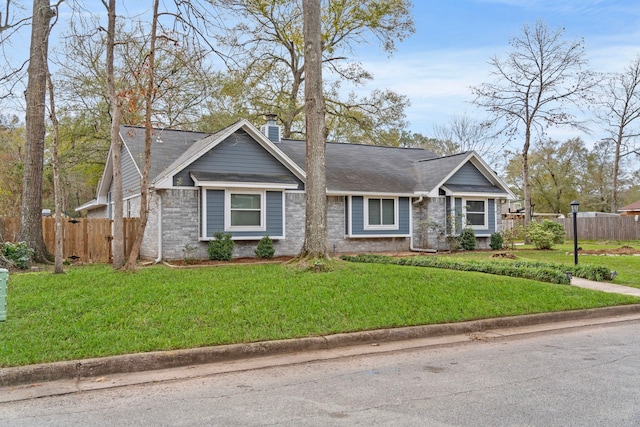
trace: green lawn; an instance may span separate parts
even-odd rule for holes
[[[612,283],[640,288],[640,256],[632,256],[628,255],[614,256],[588,255],[579,254],[579,264],[587,264],[606,267],[611,270],[615,270],[619,274]],[[518,259],[522,260],[558,263],[574,265],[573,242],[568,241],[564,244],[555,246],[549,250],[535,250],[530,246],[516,246],[515,250],[507,251],[516,255]],[[578,243],[583,250],[608,249],[614,249],[623,246],[631,246],[636,249],[640,249],[640,242],[595,242],[587,241]],[[447,256],[467,258],[482,260],[490,258],[496,251],[468,251],[466,252],[456,252]]]
[[[636,298],[526,280],[484,274],[405,266],[344,263],[341,267],[326,273],[299,272],[278,264],[229,266],[178,270],[162,266],[141,268],[135,273],[117,272],[103,265],[70,268],[67,274],[36,273],[12,274],[9,279],[7,321],[0,323],[0,367],[139,352],[308,336],[389,327],[454,322],[475,319],[562,310],[581,309],[639,302]]]

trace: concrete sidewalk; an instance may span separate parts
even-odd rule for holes
[[[583,288],[605,292],[610,293],[615,293],[627,295],[640,297],[640,289],[611,283],[599,282],[589,280],[580,278],[573,277],[571,280],[571,285]]]

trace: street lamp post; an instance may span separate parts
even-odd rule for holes
[[[571,211],[573,215],[573,226],[574,248],[574,265],[578,265],[578,248],[577,225],[577,216],[579,209],[579,203],[577,200],[573,200],[570,204],[571,208]]]

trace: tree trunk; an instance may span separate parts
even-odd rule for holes
[[[107,79],[107,90],[109,99],[111,115],[111,126],[110,130],[111,144],[110,149],[111,153],[113,182],[112,198],[113,202],[113,229],[112,252],[112,265],[114,269],[119,269],[123,267],[125,263],[124,230],[124,215],[123,188],[121,166],[121,143],[119,133],[121,111],[120,110],[120,105],[115,86],[114,67],[115,34],[116,28],[116,0],[110,0],[107,8],[108,16],[107,45],[106,59]]]
[[[59,146],[59,123],[57,117],[55,105],[54,89],[50,74],[47,67],[47,79],[49,91],[49,97],[50,109],[49,113],[52,124],[53,130],[52,164],[53,172],[54,193],[55,205],[55,239],[54,262],[54,274],[60,274],[64,273],[63,263],[64,257],[63,249],[62,204],[62,191],[60,177],[60,171],[58,150]]]
[[[623,138],[623,130],[624,129],[620,128],[616,141],[616,146],[614,158],[614,162],[612,182],[612,190],[611,209],[611,213],[616,213],[617,211],[618,178],[619,174],[620,160],[621,147]]]
[[[150,173],[151,159],[152,127],[151,120],[152,104],[154,92],[155,52],[155,46],[157,34],[158,8],[159,0],[154,0],[154,7],[150,43],[150,48],[148,58],[148,82],[145,94],[145,134],[144,165],[142,174],[141,189],[140,220],[139,226],[125,269],[128,270],[134,270],[136,265],[146,228],[148,217],[149,171]]]
[[[320,0],[303,0],[305,59],[305,109],[306,131],[306,205],[305,238],[300,256],[315,258],[328,258],[328,249],[326,210],[327,206],[325,164],[326,132],[325,109],[322,86],[322,65]]]
[[[33,10],[30,55],[28,70],[28,82],[26,90],[26,133],[25,156],[21,212],[21,227],[18,240],[26,242],[35,252],[34,257],[35,262],[48,262],[51,256],[47,251],[44,242],[42,224],[42,190],[45,126],[45,100],[47,80],[47,67],[49,28],[51,19],[54,15],[48,0],[33,0]]]
[[[530,221],[530,208],[531,200],[530,191],[529,172],[528,153],[530,146],[531,133],[529,124],[526,130],[525,135],[525,143],[523,147],[522,157],[523,176],[524,215],[523,224],[526,226]]]

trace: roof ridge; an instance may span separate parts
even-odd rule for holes
[[[429,161],[434,160],[438,160],[455,157],[458,156],[462,156],[467,155],[473,151],[466,151],[464,152],[453,154],[448,155],[432,158],[416,160],[419,162]]]
[[[152,129],[158,131],[162,132],[167,131],[179,132],[196,133],[211,135],[217,132],[200,131],[194,130],[188,130],[172,128],[164,127],[166,128],[152,127]],[[126,128],[141,129],[145,129],[145,126],[135,125],[120,125],[121,127]]]
[[[404,150],[416,150],[428,152],[434,154],[429,149],[420,147],[405,147],[399,146],[379,145],[360,143],[337,142],[335,141],[327,141],[326,144],[345,146],[356,146],[369,147],[384,148]],[[300,142],[304,143],[306,141],[302,139],[286,138],[282,138],[282,142]]]

